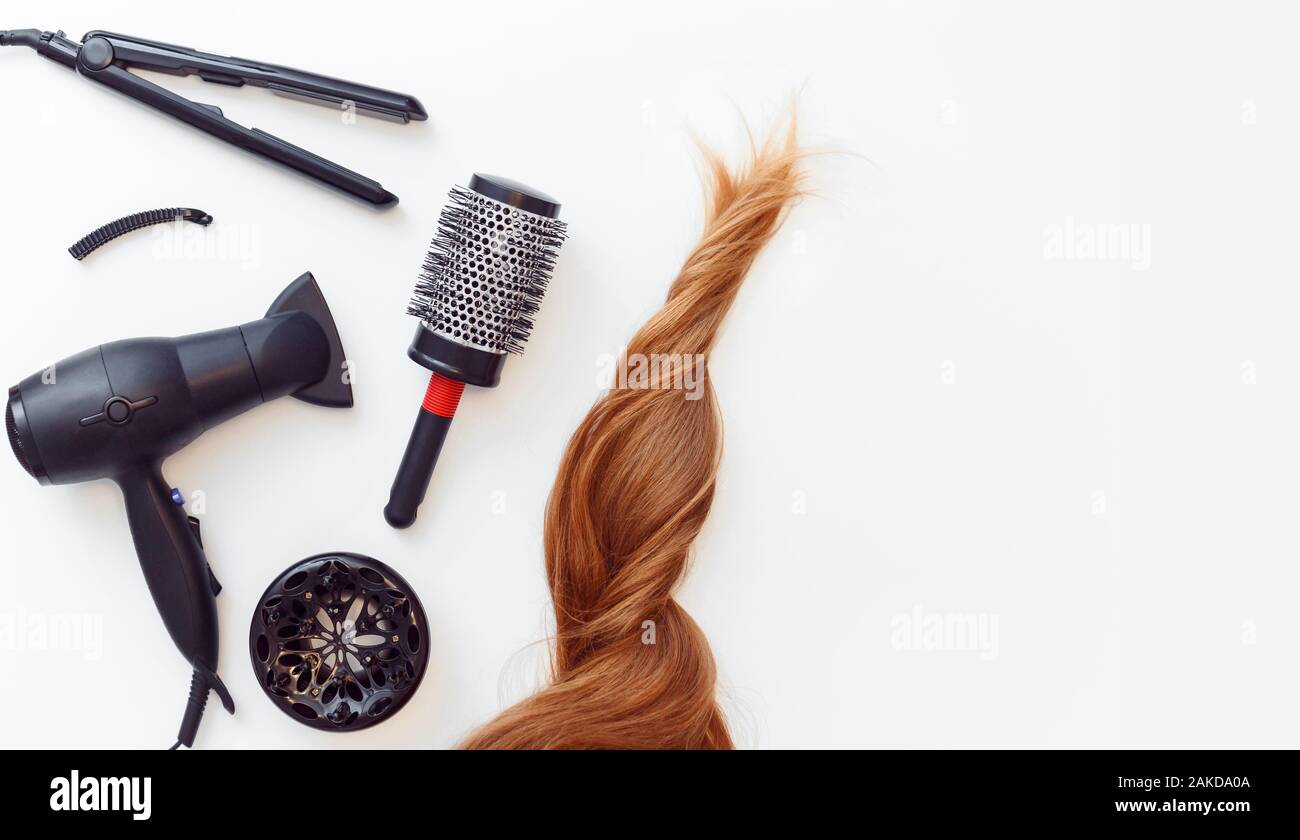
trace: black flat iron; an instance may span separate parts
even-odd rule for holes
[[[98,82],[232,144],[289,167],[376,206],[391,206],[399,200],[379,183],[256,128],[247,128],[226,118],[217,106],[193,102],[128,71],[132,67],[181,76],[197,74],[204,81],[232,86],[261,86],[283,95],[356,108],[359,112],[403,122],[428,119],[422,104],[412,96],[262,62],[210,54],[183,47],[98,30],[87,33],[79,44],[62,33],[24,29],[0,31],[0,46],[21,45],[30,47],[45,57],[76,70],[84,78]]]

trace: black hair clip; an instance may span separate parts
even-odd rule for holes
[[[52,60],[75,69],[84,78],[96,81],[232,144],[292,168],[377,206],[395,205],[398,198],[375,181],[254,128],[247,128],[226,118],[217,106],[195,103],[128,71],[132,67],[175,75],[197,75],[205,81],[232,86],[254,85],[288,96],[345,105],[369,114],[404,122],[427,119],[427,113],[415,97],[271,64],[204,53],[188,48],[100,31],[88,32],[80,43],[65,37],[64,33],[26,29],[0,32],[0,46],[25,45]]]
[[[167,208],[138,213],[123,217],[100,227],[85,236],[68,248],[69,252],[76,260],[80,261],[103,245],[125,234],[148,226],[175,221],[187,221],[203,226],[209,225],[213,220],[211,216],[203,211],[191,208]]]

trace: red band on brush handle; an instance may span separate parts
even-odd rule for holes
[[[391,489],[388,503],[384,510],[385,519],[396,528],[406,528],[415,522],[418,509],[426,494],[432,474],[445,440],[464,388],[464,383],[435,373],[431,378]]]
[[[464,388],[464,383],[436,373],[432,373],[422,404],[423,411],[445,418],[453,418]]]

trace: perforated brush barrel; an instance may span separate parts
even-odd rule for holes
[[[315,555],[288,568],[267,588],[253,617],[250,632],[250,653],[255,674],[266,695],[291,718],[314,728],[330,731],[349,731],[369,727],[392,716],[408,702],[421,681],[427,665],[427,621],[422,606],[408,583],[390,567],[375,559],[349,552]]]
[[[506,355],[523,351],[565,235],[565,224],[558,220],[560,204],[542,192],[502,177],[477,174],[470,179],[468,188],[453,187],[426,257],[408,312],[422,320],[408,354],[423,367],[468,384],[489,388],[498,384]]]

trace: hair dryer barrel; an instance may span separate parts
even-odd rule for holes
[[[319,406],[346,407],[352,404],[351,387],[345,377],[343,349],[325,300],[311,275],[305,273],[285,290],[262,319],[238,326],[175,338],[139,338],[107,343],[70,357],[10,388],[5,422],[13,451],[26,470],[44,483],[63,484],[113,476],[140,463],[157,462],[180,449],[205,431],[266,401],[289,394]]]
[[[187,336],[176,340],[176,353],[190,390],[195,416],[204,429],[213,427],[264,402],[302,392],[307,401],[345,407],[351,405],[350,390],[330,387],[332,346],[324,328],[311,316],[301,311],[291,311],[273,315],[235,327]],[[337,373],[337,382],[344,386],[342,370]],[[333,403],[320,398],[322,394],[332,395]]]
[[[291,395],[307,402],[330,407],[351,407],[352,391],[346,377],[344,352],[329,309],[311,273],[305,273],[282,292],[263,318],[235,327],[177,338],[177,353],[193,398],[195,411],[206,429],[264,402]]]

